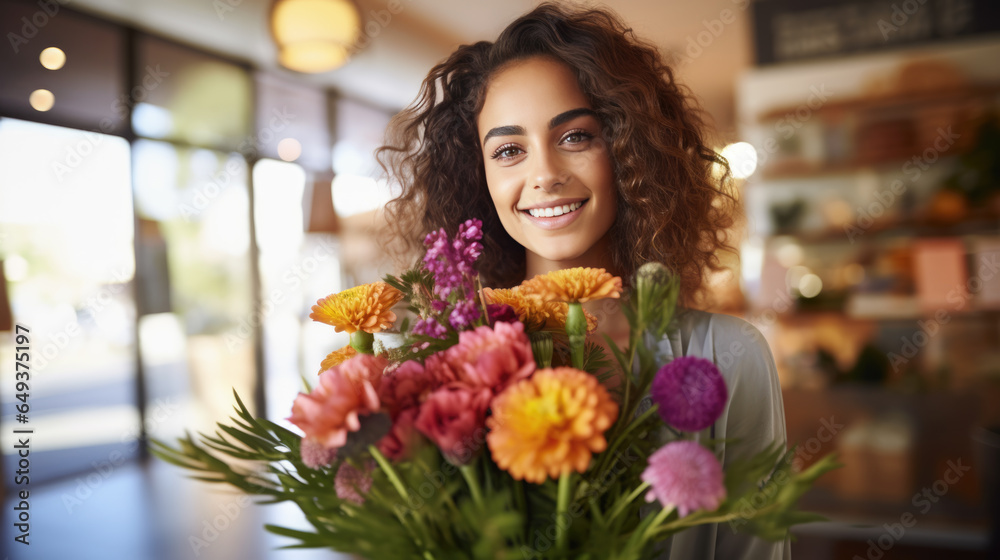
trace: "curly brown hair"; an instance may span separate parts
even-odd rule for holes
[[[384,170],[402,185],[402,193],[385,207],[392,232],[415,248],[426,233],[442,228],[452,234],[465,219],[476,218],[483,220],[484,252],[478,266],[485,286],[508,287],[520,283],[525,276],[525,251],[504,229],[489,194],[476,124],[490,79],[510,63],[536,56],[549,56],[569,66],[576,74],[581,89],[601,121],[603,140],[610,149],[617,191],[618,213],[608,237],[612,240],[612,272],[629,278],[643,262],[660,261],[680,277],[683,302],[692,306],[703,294],[706,273],[723,268],[717,255],[720,250],[733,251],[727,235],[737,215],[737,201],[731,189],[728,163],[706,144],[703,114],[687,89],[675,81],[673,71],[653,45],[637,38],[615,14],[602,9],[577,9],[546,2],[511,23],[493,43],[484,41],[462,46],[429,72],[414,103],[394,117],[377,157]],[[713,175],[713,164],[721,165],[722,175]]]

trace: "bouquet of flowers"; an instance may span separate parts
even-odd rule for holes
[[[726,384],[714,363],[685,356],[657,365],[651,346],[672,328],[679,283],[660,264],[643,265],[624,299],[621,280],[600,269],[569,269],[535,277],[512,289],[481,288],[474,265],[482,250],[480,222],[469,219],[451,239],[443,230],[427,235],[422,263],[404,274],[328,296],[315,304],[311,318],[350,333],[350,344],[323,359],[318,379],[294,400],[290,419],[302,435],[251,414],[237,396],[236,416],[213,435],[180,438],[177,447],[154,441],[154,453],[165,460],[198,473],[201,480],[227,483],[272,502],[295,501],[313,527],[311,532],[267,525],[268,530],[297,540],[296,547],[325,547],[370,558],[416,559],[473,558],[651,558],[658,540],[694,525],[735,521],[740,529],[771,540],[786,538],[789,526],[820,518],[795,510],[796,502],[818,476],[837,466],[830,456],[797,473],[791,467],[792,453],[779,444],[723,469],[713,450],[718,443],[695,435],[714,423],[728,400]],[[580,304],[603,298],[621,298],[632,331],[625,349],[606,338],[612,357],[588,337],[598,323]],[[398,321],[393,307],[404,301],[415,319]]]

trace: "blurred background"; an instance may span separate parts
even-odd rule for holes
[[[462,43],[493,39],[505,25],[537,4],[526,0],[486,3],[451,0],[1,0],[0,19],[7,44],[0,47],[0,356],[4,552],[11,558],[289,559],[336,558],[326,551],[275,550],[289,542],[263,533],[261,523],[302,526],[294,508],[257,507],[235,493],[186,479],[180,470],[149,459],[143,442],[211,428],[231,413],[233,387],[259,413],[282,422],[301,383],[346,338],[307,318],[316,299],[394,270],[381,243],[381,206],[394,194],[372,158],[391,116],[413,100],[428,69]],[[801,504],[831,520],[797,528],[793,555],[813,559],[996,558],[1000,405],[1000,7],[991,0],[675,0],[607,1],[642,36],[657,44],[710,117],[712,143],[731,161],[745,212],[739,255],[727,272],[712,276],[713,310],[742,316],[767,336],[780,371],[789,438],[803,467],[835,450],[847,466],[820,481]],[[18,459],[14,429],[30,429],[30,547],[14,542]],[[30,328],[31,374],[27,395],[15,386],[15,326]],[[17,417],[27,399],[27,424]]]

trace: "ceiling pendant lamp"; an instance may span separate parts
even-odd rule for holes
[[[274,0],[271,11],[271,31],[278,48],[279,63],[290,70],[306,73],[319,73],[335,69],[346,63],[351,49],[360,35],[360,16],[357,6],[350,0]]]

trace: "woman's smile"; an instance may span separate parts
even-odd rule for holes
[[[558,201],[553,205],[546,204],[521,211],[525,219],[540,228],[552,230],[564,227],[576,220],[581,215],[580,208],[590,199],[585,199],[563,204]]]

